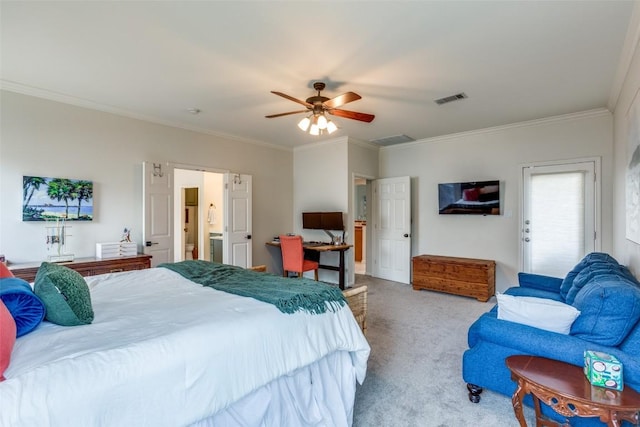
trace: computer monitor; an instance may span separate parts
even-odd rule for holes
[[[303,220],[303,229],[316,229],[330,231],[344,231],[343,216],[343,212],[303,212],[302,216]]]

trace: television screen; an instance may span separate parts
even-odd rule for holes
[[[500,185],[498,179],[493,181],[445,183],[438,185],[439,203],[439,213],[443,214],[500,215]]]
[[[333,230],[344,230],[343,220],[343,216],[342,212],[303,212],[303,228],[306,229]]]

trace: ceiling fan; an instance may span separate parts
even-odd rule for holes
[[[348,103],[361,99],[361,96],[353,92],[347,92],[331,99],[321,95],[320,93],[325,87],[325,83],[321,82],[315,82],[313,86],[318,93],[314,96],[312,96],[303,101],[280,92],[274,91],[270,92],[307,107],[306,109],[264,116],[267,118],[272,118],[301,113],[311,113],[297,124],[305,133],[308,129],[310,134],[315,135],[319,135],[325,132],[331,133],[337,129],[336,125],[330,120],[326,119],[325,113],[345,118],[366,122],[370,122],[376,117],[371,114],[351,111],[338,108]]]

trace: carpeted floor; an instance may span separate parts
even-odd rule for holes
[[[440,426],[455,427],[478,426],[505,427],[518,426],[512,407],[510,398],[485,390],[478,405],[468,401],[466,385],[462,380],[461,369],[462,353],[466,350],[467,328],[478,316],[491,308],[495,302],[495,298],[484,304],[474,299],[427,291],[414,291],[409,285],[357,275],[356,286],[368,285],[367,338],[372,349],[368,364],[367,378],[357,389],[354,413],[354,427],[421,427]],[[524,407],[528,425],[535,425],[532,409]]]

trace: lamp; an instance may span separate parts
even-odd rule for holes
[[[305,117],[298,123],[298,127],[303,131],[306,132],[308,129],[310,125],[311,121],[309,118],[310,117]]]
[[[315,136],[321,135],[325,133],[331,134],[338,129],[335,123],[330,120],[329,121],[322,110],[320,113],[314,113],[309,116],[304,118],[298,123],[298,127],[303,131]]]

